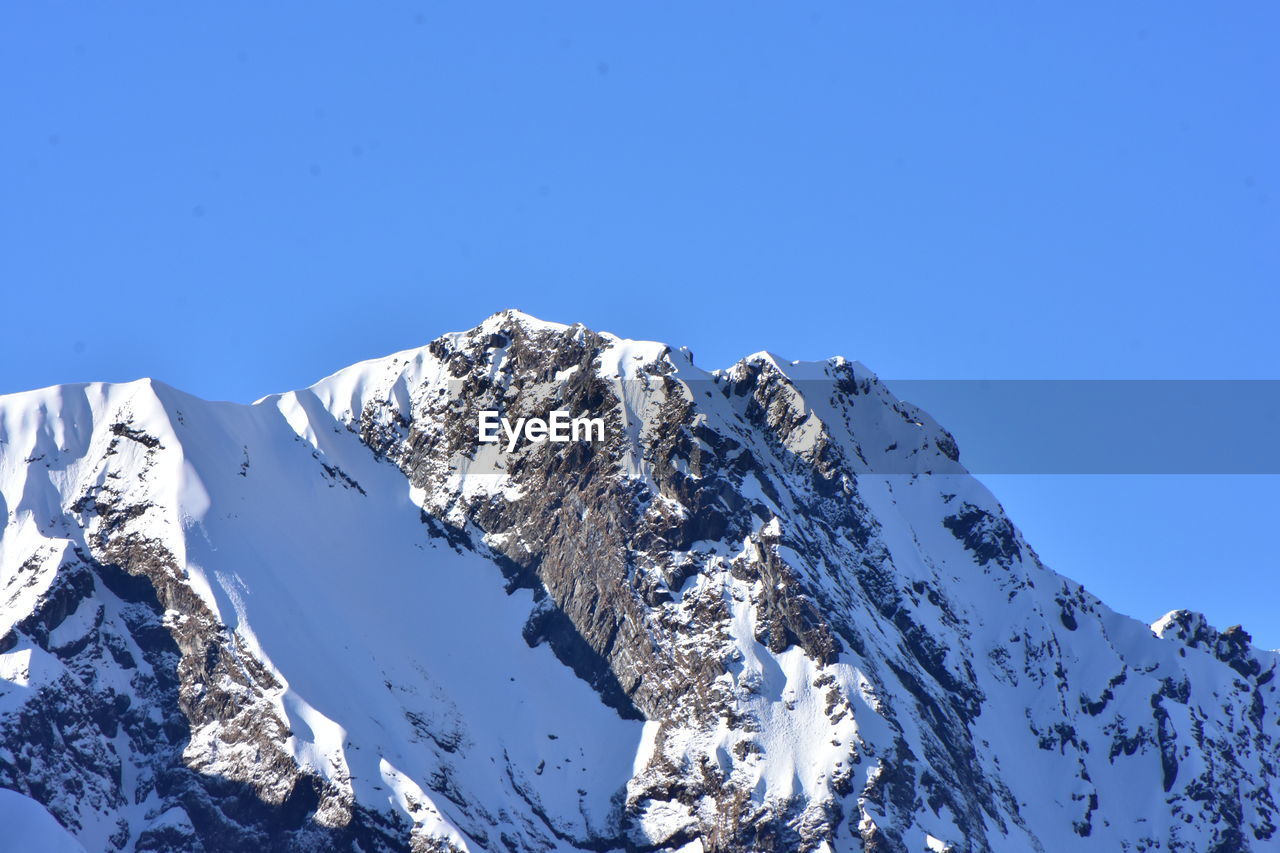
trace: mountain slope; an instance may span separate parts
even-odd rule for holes
[[[1150,627],[1114,613],[1080,587],[1045,568],[987,491],[964,472],[951,436],[853,362],[788,364],[764,352],[714,374],[695,368],[688,353],[505,312],[423,348],[356,365],[305,389],[244,406],[202,401],[156,382],[60,387],[0,399],[0,783],[41,803],[89,849],[510,850],[592,849],[821,850],[1262,850],[1275,843],[1277,655],[1252,648],[1241,629],[1218,632],[1183,610]],[[477,444],[478,412],[542,417],[555,408],[605,419],[603,442]]]

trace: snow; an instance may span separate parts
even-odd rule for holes
[[[48,643],[49,647],[55,650],[73,643],[81,639],[95,627],[102,614],[102,606],[90,600],[82,601],[77,609],[49,634]]]
[[[656,740],[661,724],[657,721],[646,721],[643,725],[641,736],[632,765],[632,775],[638,774],[646,767],[653,755],[656,747]]]
[[[946,842],[930,834],[926,833],[925,838],[925,844],[929,851],[933,853],[949,853],[953,848]]]
[[[155,827],[170,827],[189,832],[195,830],[185,809],[179,806],[175,806],[167,809],[152,820],[151,825]]]
[[[3,835],[2,846],[7,850],[35,853],[85,853],[85,849],[40,803],[12,790],[0,789],[0,831]]]
[[[29,686],[32,650],[28,648],[0,655],[0,679],[13,685],[21,687]]]

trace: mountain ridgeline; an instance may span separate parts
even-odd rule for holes
[[[546,322],[510,310],[418,349],[352,366],[308,388],[243,405],[203,401],[154,381],[62,386],[0,398],[0,787],[30,801],[14,812],[63,827],[57,850],[292,851],[1236,851],[1277,849],[1277,654],[1254,648],[1243,629],[1214,630],[1198,613],[1177,610],[1150,626],[1121,615],[1042,563],[990,493],[964,470],[952,436],[856,362],[789,363],[762,352],[721,371],[701,371],[687,351]],[[545,419],[555,411],[603,422],[603,431],[564,440],[478,441],[484,419]]]

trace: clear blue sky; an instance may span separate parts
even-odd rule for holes
[[[704,367],[722,366],[763,347],[792,358],[855,357],[889,378],[1280,378],[1280,53],[1280,8],[1273,3],[892,4],[840,3],[226,3],[202,6],[17,2],[0,7],[0,393],[67,381],[153,376],[207,397],[240,400],[306,384],[347,363],[423,343],[504,307],[692,347]],[[1276,478],[1021,477],[988,479],[1046,559],[1123,610],[1149,620],[1173,606],[1196,606],[1221,626],[1242,621],[1263,645],[1279,647]]]

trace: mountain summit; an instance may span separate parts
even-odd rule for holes
[[[708,373],[685,351],[504,312],[422,348],[351,366],[308,388],[242,405],[204,401],[154,381],[61,386],[0,398],[0,785],[5,815],[56,838],[59,850],[511,851],[1230,851],[1275,849],[1280,727],[1273,679],[1280,656],[1253,648],[1243,629],[1214,630],[1199,614],[1176,610],[1151,627],[1112,611],[1078,585],[1045,567],[987,490],[965,472],[952,436],[856,362],[789,363],[764,352]],[[560,413],[603,420],[603,433],[549,441],[527,426]],[[481,442],[480,418],[524,419],[526,442]]]

